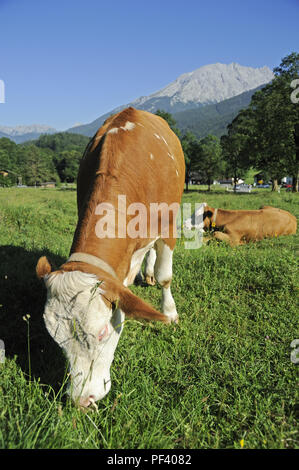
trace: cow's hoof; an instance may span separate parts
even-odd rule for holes
[[[178,324],[179,322],[179,318],[178,314],[172,316],[168,315],[164,315],[168,318],[167,319],[166,323],[169,324],[173,323]]]
[[[156,284],[156,280],[155,280],[154,276],[146,276],[146,282],[149,286],[150,285],[154,286]]]

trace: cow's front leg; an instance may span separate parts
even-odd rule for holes
[[[173,251],[162,239],[158,239],[156,243],[156,249],[157,257],[155,265],[154,270],[155,277],[157,281],[162,287],[162,310],[164,314],[169,318],[169,321],[178,322],[178,315],[176,309],[176,305],[171,293],[172,267],[172,263]]]
[[[156,281],[155,282],[154,272],[154,268],[156,260],[156,252],[155,248],[151,248],[147,254],[146,256],[145,271],[145,276],[147,284],[151,285],[155,285]]]
[[[231,245],[232,246],[236,246],[241,244],[240,239],[240,237],[235,234],[229,233],[229,234],[217,231],[215,232],[214,233],[214,238],[218,239],[217,240],[225,242]]]

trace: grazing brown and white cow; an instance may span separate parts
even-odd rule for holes
[[[228,210],[213,208],[205,204],[203,217],[204,227],[205,230],[214,230],[213,237],[221,241],[225,241],[233,245],[239,245],[251,241],[257,241],[266,238],[275,237],[283,235],[295,234],[297,229],[297,221],[295,217],[287,211],[269,206],[264,206],[258,210]]]
[[[110,368],[123,325],[125,315],[168,323],[178,319],[175,303],[171,293],[172,257],[176,241],[176,214],[179,208],[185,177],[184,157],[179,140],[163,119],[150,113],[130,108],[109,118],[99,130],[87,146],[79,170],[77,185],[78,222],[68,260],[58,270],[53,271],[46,257],[40,258],[36,268],[38,276],[44,279],[47,289],[47,300],[44,313],[45,324],[50,334],[65,352],[70,363],[71,386],[70,393],[74,401],[86,408],[105,396],[110,388]],[[132,293],[127,286],[132,284],[144,257],[154,247],[158,259],[147,264],[146,276],[154,276],[162,287],[162,314]],[[163,218],[168,209],[167,218]]]

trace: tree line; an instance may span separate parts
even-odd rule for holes
[[[89,141],[89,137],[68,133],[59,133],[51,135],[42,135],[35,141],[17,144],[7,138],[0,138],[0,173],[0,186],[10,186],[22,181],[23,184],[30,185],[39,185],[40,183],[52,181],[56,183],[65,182],[72,182],[76,180],[80,161],[85,148]]]

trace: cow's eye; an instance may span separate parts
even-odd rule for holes
[[[99,333],[98,337],[99,341],[103,340],[106,336],[108,333],[108,327],[106,324],[105,326]]]

